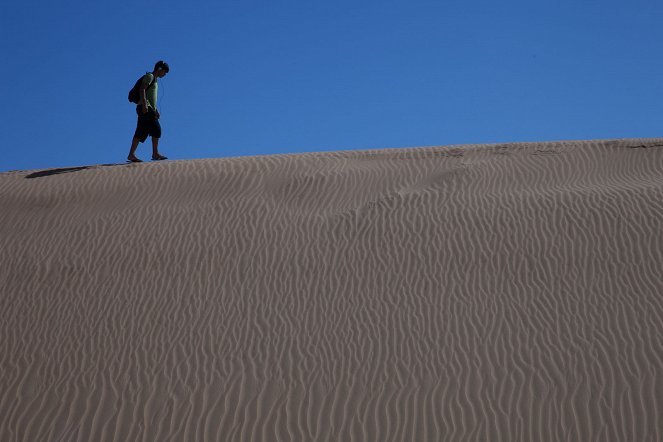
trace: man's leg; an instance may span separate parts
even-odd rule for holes
[[[158,146],[159,142],[159,138],[152,137],[152,142],[153,150],[152,159],[155,160],[163,160],[168,158],[164,156],[159,153]]]
[[[129,154],[127,160],[133,162],[140,162],[141,160],[136,157],[135,153],[140,142],[145,141],[148,135],[148,129],[147,124],[150,120],[146,120],[145,116],[136,108],[137,117],[138,115],[136,129],[133,137]]]
[[[127,158],[130,161],[135,161],[139,159],[135,156],[135,154],[140,140],[136,137],[134,136],[132,140],[131,146],[129,154]]]
[[[158,156],[159,154],[158,150],[159,138],[152,137],[153,156],[154,157]]]
[[[153,120],[151,121],[152,125],[150,129],[150,134],[152,138],[152,143],[153,149],[152,160],[163,160],[168,159],[159,153],[158,146],[162,131],[159,120],[152,111]]]

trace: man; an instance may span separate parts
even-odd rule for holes
[[[152,148],[153,146],[152,160],[158,161],[168,159],[159,153],[158,146],[159,140],[161,136],[161,127],[159,122],[160,114],[156,107],[158,87],[157,78],[163,78],[169,71],[169,65],[163,61],[158,61],[155,65],[153,73],[148,73],[143,77],[139,92],[139,102],[136,109],[138,120],[136,130],[132,140],[130,151],[127,160],[130,162],[143,162],[135,154],[138,144],[144,142],[148,136],[152,136]]]

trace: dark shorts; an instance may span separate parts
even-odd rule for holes
[[[152,136],[154,138],[161,138],[161,127],[154,111],[152,108],[148,108],[148,113],[144,114],[142,112],[142,106],[137,106],[136,111],[138,116],[138,120],[134,138],[137,138],[142,143],[146,140],[148,136]]]

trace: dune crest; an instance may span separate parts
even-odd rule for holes
[[[641,139],[456,146],[337,152],[85,167],[0,174],[0,440],[98,441],[229,440],[264,441],[663,440],[663,139]]]

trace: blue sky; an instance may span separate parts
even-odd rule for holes
[[[231,1],[31,2],[3,2],[0,8],[0,171],[38,169],[124,162],[135,127],[134,107],[125,97],[136,79],[163,58],[172,70],[160,83],[159,103],[163,133],[160,150],[172,159],[186,159],[297,152],[461,144],[661,136],[663,125],[663,3],[659,1],[467,1]],[[138,148],[138,157],[149,159],[151,149],[149,141]]]

